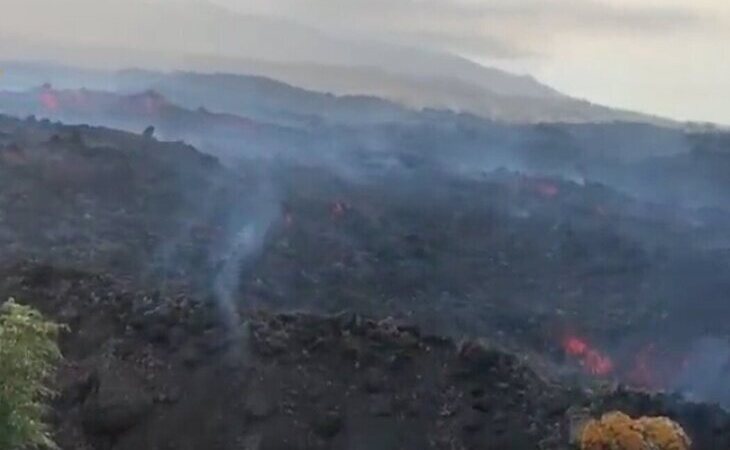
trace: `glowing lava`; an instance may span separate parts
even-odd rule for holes
[[[599,376],[606,376],[613,372],[614,366],[612,359],[591,346],[588,342],[576,336],[568,336],[563,341],[563,348],[567,354],[577,359],[586,372],[592,375]]]
[[[543,181],[537,183],[535,188],[538,194],[543,197],[551,199],[556,197],[560,192],[559,188],[555,184],[548,182]]]
[[[45,110],[54,112],[59,110],[60,106],[60,102],[58,97],[54,91],[50,90],[45,90],[40,93],[39,100],[41,104]]]

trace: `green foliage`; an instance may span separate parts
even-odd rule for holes
[[[55,448],[47,427],[43,422],[45,407],[44,403],[53,393],[46,385],[62,357],[56,342],[61,329],[59,325],[46,321],[40,313],[31,307],[21,305],[10,299],[0,307],[0,450],[14,450],[37,447]]]

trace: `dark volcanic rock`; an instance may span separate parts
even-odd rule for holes
[[[722,408],[659,395],[572,389],[574,383],[592,382],[592,376],[561,378],[566,367],[580,371],[586,361],[572,360],[560,346],[565,331],[574,331],[603,354],[626,341],[626,355],[612,354],[617,379],[630,370],[635,348],[670,337],[678,346],[659,353],[680,361],[685,345],[701,335],[728,336],[728,219],[725,213],[701,215],[643,202],[599,184],[546,179],[504,170],[464,179],[449,172],[448,164],[410,170],[406,181],[393,170],[374,170],[372,183],[353,183],[328,168],[252,161],[232,170],[188,146],[102,128],[68,127],[46,121],[20,121],[0,115],[0,301],[12,296],[70,327],[60,342],[66,360],[57,379],[61,397],[54,402],[53,427],[61,448],[115,450],[300,448],[337,450],[486,449],[565,450],[568,445],[570,407],[588,407],[594,415],[617,408],[633,415],[660,414],[675,418],[688,430],[698,450],[730,449],[730,420]],[[268,215],[249,264],[236,265],[243,225]],[[223,284],[238,287],[225,317],[212,291]],[[401,136],[419,146],[430,135],[429,126]],[[229,332],[241,322],[249,323],[250,353],[240,334]],[[336,317],[282,311],[344,311]],[[449,336],[485,336],[457,346]],[[698,158],[679,169],[694,168],[706,158]],[[272,185],[277,196],[260,195]]]
[[[370,397],[368,401],[368,408],[370,414],[376,417],[388,417],[394,414],[394,403],[393,399],[389,396],[385,394],[378,394]]]
[[[97,372],[93,370],[78,374],[74,374],[73,380],[64,387],[61,394],[60,401],[67,405],[72,406],[82,403],[92,394],[97,393],[99,389],[99,377]]]
[[[488,369],[496,365],[505,357],[504,353],[500,351],[492,345],[485,341],[486,340],[468,340],[461,343],[459,350],[459,355],[470,370],[481,370]]]
[[[262,420],[272,415],[277,410],[277,394],[271,387],[260,381],[252,381],[249,385],[245,393],[244,406],[245,413],[248,418],[254,420]]]
[[[328,411],[319,414],[313,419],[312,427],[317,434],[325,438],[331,438],[338,434],[342,429],[344,425],[344,417],[339,411]]]
[[[379,393],[384,391],[387,389],[388,381],[388,377],[387,373],[379,369],[375,368],[369,368],[366,373],[364,382],[363,383],[363,389],[368,393]]]
[[[153,404],[152,399],[144,390],[141,385],[134,381],[134,376],[126,376],[120,373],[109,372],[100,376],[98,392],[88,398],[83,406],[83,421],[85,430],[93,434],[116,435],[131,429],[141,421],[151,409]]]
[[[468,432],[474,432],[478,431],[484,427],[485,422],[488,418],[484,414],[474,410],[468,410],[461,419],[463,429]]]

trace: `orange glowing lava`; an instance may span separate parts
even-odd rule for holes
[[[57,111],[60,107],[60,102],[57,95],[53,92],[49,90],[44,90],[39,97],[40,102],[44,109],[48,111]]]
[[[563,348],[567,354],[577,359],[586,372],[592,375],[599,376],[605,376],[613,372],[614,366],[612,359],[591,346],[588,342],[576,336],[568,336],[563,341]]]

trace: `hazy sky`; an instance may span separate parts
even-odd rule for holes
[[[446,49],[485,63],[531,74],[564,92],[601,103],[662,114],[682,119],[709,120],[730,124],[730,0],[215,0],[239,11],[283,16],[333,33],[432,46]]]
[[[597,102],[681,119],[714,121],[730,125],[730,0],[0,0],[4,7],[0,20],[0,50],[4,34],[38,41],[127,48],[203,52],[212,51],[235,57],[245,47],[248,53],[270,54],[269,44],[278,39],[278,51],[297,54],[307,34],[281,32],[294,22],[346,40],[382,41],[451,51],[479,62],[531,75],[567,94]],[[277,17],[286,20],[248,27],[226,11],[203,5],[208,1],[242,13]],[[142,1],[154,1],[161,5],[153,17],[147,17]],[[321,53],[331,53],[324,40],[311,40]],[[186,5],[198,2],[200,8]]]

